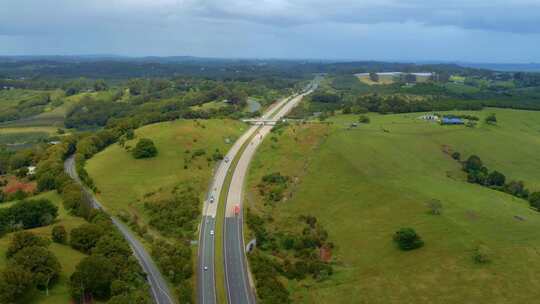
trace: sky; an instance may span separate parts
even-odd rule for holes
[[[232,58],[263,58],[422,61],[444,61],[517,63],[540,62],[540,0],[291,0],[0,0],[0,55],[72,55],[109,54],[133,56],[190,56]]]

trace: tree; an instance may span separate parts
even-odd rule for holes
[[[58,225],[54,226],[51,233],[51,237],[54,242],[63,244],[64,243],[66,242],[67,238],[67,233],[65,227],[61,225]]]
[[[11,241],[7,249],[6,253],[6,257],[10,258],[11,257],[24,248],[29,247],[36,247],[34,246],[42,247],[46,247],[49,245],[48,241],[27,231],[19,231],[21,232],[14,233]]]
[[[370,80],[373,82],[379,82],[379,76],[378,74],[374,72],[370,72],[369,75]]]
[[[27,247],[21,250],[14,255],[11,262],[30,272],[32,275],[33,282],[40,288],[44,288],[48,291],[49,286],[58,278],[61,270],[61,266],[58,260],[54,254],[45,248],[37,246],[30,246],[32,247]]]
[[[529,199],[530,205],[538,210],[540,210],[540,192],[534,192],[529,195]]]
[[[489,124],[495,124],[497,123],[497,119],[495,114],[493,113],[491,114],[490,114],[485,118],[485,122]]]
[[[138,142],[132,152],[133,157],[137,159],[144,158],[150,158],[156,156],[158,152],[152,140],[144,138],[143,138],[138,141]]]
[[[99,226],[94,224],[84,224],[80,226],[71,230],[70,237],[70,241],[71,247],[75,249],[83,252],[89,254],[96,245],[104,233],[103,229]]]
[[[398,244],[399,248],[406,251],[416,249],[422,247],[424,243],[414,229],[410,228],[402,228],[396,232],[393,238],[396,243]]]
[[[471,155],[465,162],[463,166],[464,166],[464,170],[467,172],[479,171],[483,166],[483,164],[481,160],[478,156],[474,155]]]
[[[0,303],[14,303],[18,301],[22,303],[25,298],[28,298],[34,288],[34,284],[32,276],[30,272],[19,266],[15,265],[8,265],[4,271],[0,274]]]
[[[74,299],[79,299],[88,295],[94,297],[98,300],[105,300],[110,297],[111,289],[111,284],[115,277],[114,270],[114,265],[105,257],[97,255],[93,255],[83,259],[76,267],[75,272],[71,275],[70,280],[71,294]]]
[[[487,184],[491,186],[502,186],[505,184],[506,178],[503,174],[497,171],[494,171],[490,173],[487,178]]]

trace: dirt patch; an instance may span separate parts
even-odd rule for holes
[[[321,247],[320,250],[320,259],[325,262],[329,262],[331,260],[332,256],[332,252],[330,248],[326,247]]]
[[[441,151],[446,154],[449,155],[451,155],[453,151],[452,152],[452,148],[448,145],[445,144],[441,145]]]

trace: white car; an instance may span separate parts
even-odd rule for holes
[[[211,236],[215,235],[214,234],[214,230],[211,230],[210,233]]]
[[[204,270],[207,271],[208,269],[208,267],[206,266],[204,266]]]
[[[211,202],[209,203],[213,203],[214,202],[214,198],[215,197],[211,196],[209,201]]]

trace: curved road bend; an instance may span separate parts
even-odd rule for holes
[[[134,254],[145,273],[149,284],[154,302],[158,304],[174,304],[175,302],[166,282],[150,256],[139,241],[137,240],[126,226],[115,218],[111,217],[113,223],[124,237],[129,244]],[[76,172],[74,156],[70,156],[64,163],[64,170],[69,176],[83,187],[84,194],[90,201],[94,209],[102,209],[102,205],[97,199],[92,192],[83,185]]]
[[[215,282],[215,244],[214,235],[210,235],[210,231],[215,231],[216,218],[219,201],[221,191],[232,162],[242,147],[259,127],[257,126],[251,126],[233,145],[226,155],[228,162],[221,161],[215,173],[203,207],[202,221],[200,226],[198,259],[198,282],[197,287],[198,303],[203,304],[212,304],[217,303],[217,298]],[[285,98],[273,105],[261,118],[268,119],[286,104],[291,98]],[[214,197],[214,203],[210,202],[210,197]]]
[[[226,202],[226,209],[224,225],[224,246],[225,280],[228,299],[229,303],[234,304],[250,304],[256,302],[255,292],[250,280],[245,255],[244,243],[243,239],[242,212],[240,211],[239,215],[235,215],[235,205],[242,206],[243,187],[249,164],[257,148],[274,126],[262,126],[241,155],[239,160],[234,170]],[[308,86],[307,92],[292,98],[282,107],[277,107],[278,110],[273,119],[278,120],[282,118],[296,106],[302,99],[306,95],[311,93],[316,87],[316,83],[313,83]]]

